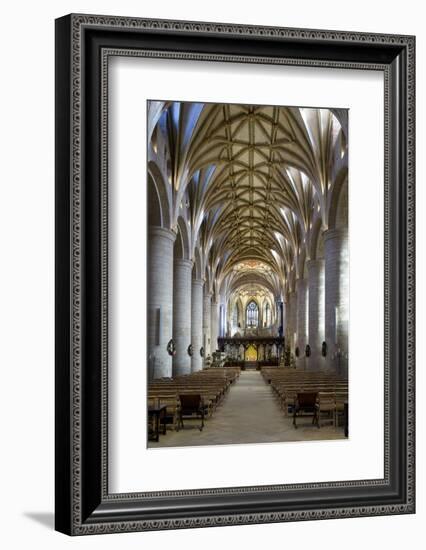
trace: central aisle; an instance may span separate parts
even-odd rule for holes
[[[326,425],[320,428],[312,427],[310,416],[299,420],[297,430],[293,428],[291,416],[285,417],[273,395],[271,387],[265,383],[259,371],[249,371],[241,371],[239,379],[230,389],[226,397],[210,419],[208,419],[202,432],[192,427],[200,423],[196,420],[186,422],[186,428],[178,432],[168,431],[166,436],[161,436],[158,443],[150,443],[149,447],[188,446],[271,442],[294,441],[320,439],[335,439],[344,437],[343,430]]]

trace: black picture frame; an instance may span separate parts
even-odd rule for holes
[[[149,530],[415,513],[414,392],[414,271],[415,40],[413,36],[268,27],[71,14],[56,20],[56,429],[56,515],[56,529],[66,534],[77,535]],[[107,301],[105,264],[107,219],[106,212],[105,134],[108,111],[104,92],[108,55],[131,55],[136,51],[154,57],[231,61],[377,70],[384,72],[385,92],[385,193],[385,382],[384,479],[198,490],[144,494],[109,494],[107,474],[107,423],[108,381],[106,375]]]

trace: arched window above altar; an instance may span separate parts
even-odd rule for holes
[[[246,326],[249,327],[257,327],[258,325],[259,314],[258,307],[255,301],[250,301],[246,308]]]

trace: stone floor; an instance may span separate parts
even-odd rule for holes
[[[174,447],[246,443],[280,442],[310,440],[324,440],[344,438],[343,427],[336,428],[329,422],[325,423],[320,429],[311,425],[312,417],[298,418],[298,429],[293,428],[291,416],[285,417],[273,395],[271,387],[265,383],[259,371],[242,371],[239,379],[231,388],[227,395],[210,419],[206,421],[202,433],[194,426],[199,425],[199,420],[185,421],[185,429],[177,432],[168,430],[166,435],[161,435],[159,442],[149,442],[149,447]]]

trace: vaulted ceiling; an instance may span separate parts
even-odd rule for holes
[[[199,275],[205,277],[213,291],[228,294],[251,281],[257,284],[262,282],[277,296],[298,276],[303,276],[304,262],[313,255],[319,233],[329,227],[340,191],[347,180],[347,113],[324,109],[226,104],[159,102],[149,103],[149,172],[160,204],[162,224],[178,231],[184,225],[186,255],[196,261]]]

